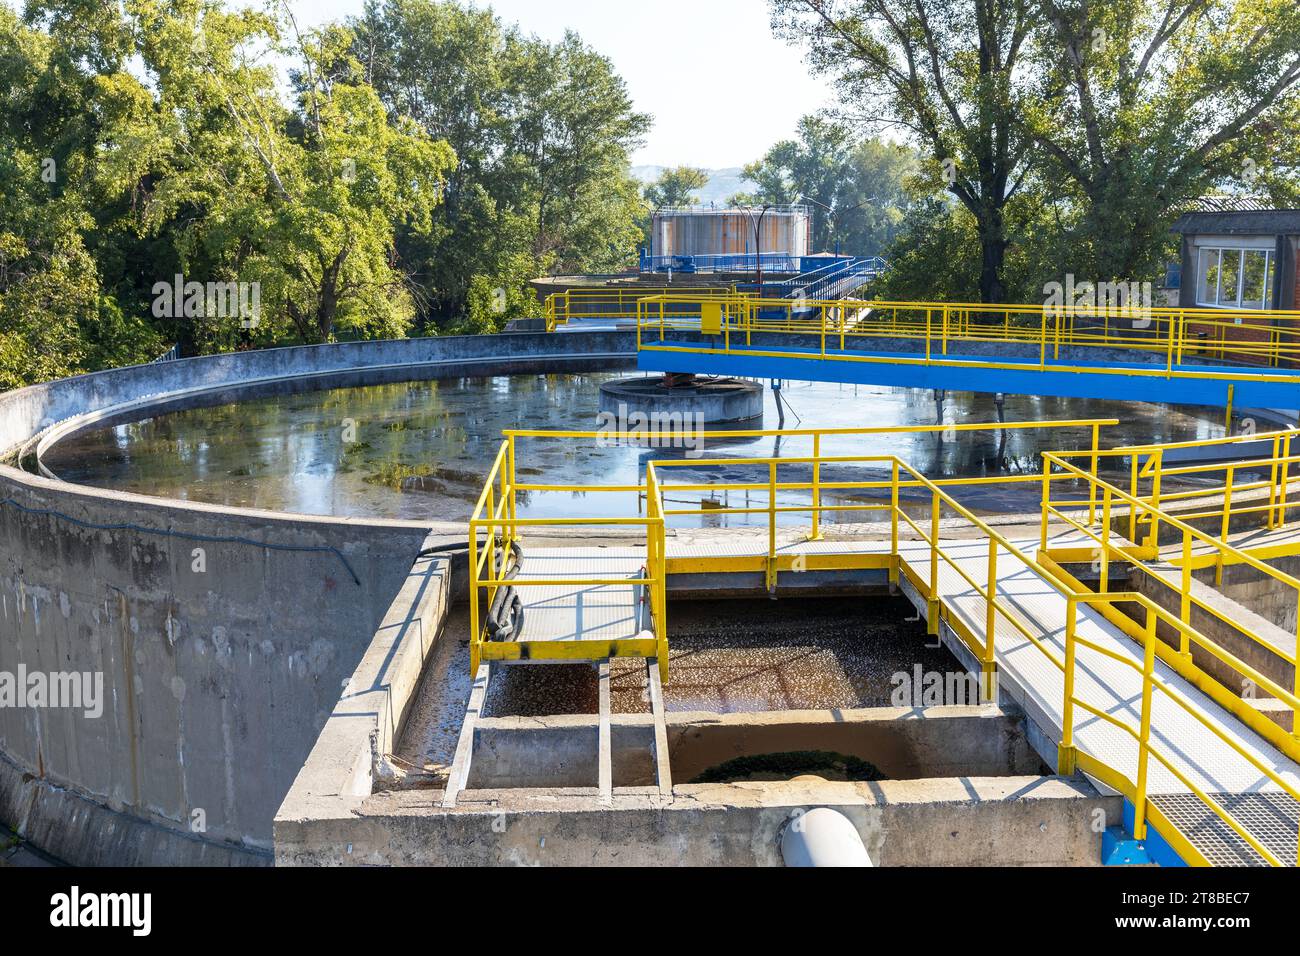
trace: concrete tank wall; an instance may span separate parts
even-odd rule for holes
[[[102,674],[103,714],[89,717],[81,708],[0,706],[0,817],[37,845],[73,863],[269,863],[272,818],[358,662],[408,575],[432,524],[294,516],[170,501],[63,484],[0,465],[0,674],[26,672]],[[229,401],[241,394],[376,381],[627,367],[634,345],[629,334],[597,332],[378,342],[242,353],[98,373],[0,395],[0,452],[9,455],[54,423],[84,415],[87,422],[117,419],[148,401],[180,406]],[[197,570],[195,548],[203,548],[204,570]]]

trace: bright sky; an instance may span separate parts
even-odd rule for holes
[[[546,39],[560,39],[567,27],[575,30],[591,46],[612,60],[616,70],[624,79],[638,110],[654,115],[655,126],[633,159],[634,165],[689,165],[707,168],[736,167],[757,159],[776,141],[791,136],[798,118],[833,103],[830,85],[810,76],[801,51],[772,36],[766,0],[655,0],[638,4],[628,0],[495,0],[489,4],[500,17]],[[364,0],[293,0],[294,11],[303,26],[361,14]]]

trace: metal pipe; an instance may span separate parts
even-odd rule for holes
[[[787,867],[874,867],[856,827],[843,814],[828,808],[817,808],[793,818],[781,836],[782,857]]]

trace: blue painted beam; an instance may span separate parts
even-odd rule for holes
[[[1168,378],[1163,375],[1124,374],[1123,369],[1151,369],[1153,365],[1137,363],[1114,364],[1049,361],[1046,368],[988,368],[962,362],[1013,363],[1026,360],[999,356],[950,356],[946,365],[904,364],[890,361],[870,362],[825,358],[814,352],[803,354],[787,348],[781,356],[750,354],[734,346],[730,353],[676,352],[642,348],[638,355],[638,369],[655,372],[677,372],[962,391],[1141,401],[1227,407],[1229,386],[1236,386],[1232,401],[1235,408],[1262,407],[1300,409],[1300,382],[1284,380],[1297,373],[1202,365],[1182,365],[1176,369],[1213,376],[1208,378]],[[921,354],[846,352],[839,355],[920,360]],[[1278,381],[1229,380],[1228,375],[1245,373],[1276,375]],[[1066,371],[1054,366],[1067,365],[1084,371]]]

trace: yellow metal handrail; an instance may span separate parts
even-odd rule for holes
[[[889,575],[894,583],[905,575],[928,605],[930,630],[936,634],[943,619],[980,662],[986,679],[996,673],[998,630],[1004,621],[1063,674],[1062,727],[1058,770],[1065,775],[1079,769],[1124,794],[1135,806],[1134,836],[1143,840],[1152,819],[1186,860],[1206,862],[1149,797],[1149,770],[1153,758],[1270,865],[1283,862],[1234,814],[1204,791],[1153,739],[1153,705],[1159,691],[1222,741],[1231,752],[1293,799],[1300,801],[1298,788],[1231,737],[1184,694],[1157,678],[1157,658],[1161,658],[1251,727],[1249,704],[1214,691],[1186,668],[1182,657],[1198,646],[1294,710],[1300,711],[1300,692],[1282,686],[1209,638],[1190,623],[1191,589],[1184,569],[1179,611],[1170,611],[1140,591],[1109,592],[1105,570],[1101,594],[1082,587],[1048,557],[1048,521],[1055,518],[1096,544],[1104,562],[1133,558],[1134,543],[1115,539],[1111,522],[1116,505],[1124,506],[1240,561],[1300,591],[1299,581],[1159,510],[1158,504],[1129,493],[1098,477],[1097,462],[1114,451],[1098,449],[1096,437],[1104,419],[1079,422],[940,425],[917,428],[754,430],[723,433],[689,433],[698,437],[813,437],[814,454],[790,458],[728,458],[649,462],[643,483],[623,486],[581,486],[582,490],[627,491],[645,495],[644,518],[519,519],[515,510],[518,491],[568,491],[572,486],[516,483],[516,441],[523,438],[660,440],[680,437],[640,433],[510,431],[495,461],[471,522],[472,612],[475,641],[479,640],[477,592],[507,585],[504,574],[510,546],[522,528],[598,524],[646,528],[645,577],[660,667],[667,665],[666,598],[666,523],[672,516],[726,512],[768,515],[768,582],[776,583],[778,517],[792,513],[810,514],[809,538],[819,536],[821,514],[827,511],[886,511],[890,521]],[[951,496],[946,486],[1004,483],[1008,477],[933,481],[895,456],[825,455],[820,444],[827,436],[908,431],[1017,429],[1054,426],[1093,427],[1092,450],[1045,454],[1044,475],[1011,478],[1043,482],[1042,529],[1038,552],[1031,555]],[[1063,655],[1023,620],[1016,604],[998,591],[999,565],[1009,559],[1021,563],[1057,593],[1067,607]],[[1141,712],[1135,724],[1095,706],[1076,691],[1081,647],[1116,661],[1141,675]],[[1076,712],[1123,730],[1137,745],[1136,769],[1123,771],[1075,745]],[[1111,622],[1127,618],[1133,625],[1123,629],[1142,647],[1142,663],[1077,633],[1081,607],[1095,607]],[[672,490],[767,491],[766,507],[669,509],[663,505]],[[766,471],[766,481],[668,484],[660,473],[669,468],[727,468],[747,465]],[[974,543],[987,546],[986,577],[975,573],[956,552],[972,541],[941,538],[941,517],[953,513],[981,535]],[[982,630],[968,626],[941,586],[941,568],[949,568],[986,607]],[[890,476],[869,482],[827,480],[821,466],[846,462],[877,464]],[[888,489],[889,503],[823,505],[822,492],[835,489]],[[1083,483],[1090,490],[1086,501],[1053,500],[1053,482]],[[910,514],[902,492],[920,490],[928,500],[928,520]],[[779,481],[778,469],[793,465],[813,466],[812,480]],[[811,491],[815,497],[806,505],[777,504],[777,494],[789,490]],[[1266,736],[1293,758],[1297,757],[1297,742],[1280,731]],[[929,569],[919,570],[903,535],[919,541]],[[1158,623],[1174,631],[1179,653],[1174,657],[1158,636]],[[1089,470],[1070,463],[1070,456],[1089,459]],[[480,555],[478,537],[481,530],[490,532]],[[1087,510],[1087,522],[1070,514]],[[1134,609],[1146,622],[1137,626]]]
[[[727,307],[728,318],[720,332],[724,340],[699,344],[670,341],[668,332],[704,332],[700,301],[687,294],[667,293],[642,297],[637,308],[638,349],[654,351],[731,354],[744,342],[745,355],[758,356],[808,356],[807,351],[754,350],[753,333],[785,333],[819,340],[818,357],[847,362],[972,366],[996,369],[1046,369],[1111,374],[1247,381],[1300,381],[1300,376],[1249,371],[1201,371],[1186,366],[1189,358],[1212,359],[1245,366],[1300,367],[1300,311],[1251,311],[1157,308],[1122,308],[856,300],[775,299],[739,294]],[[1098,348],[1139,351],[1163,356],[1164,361],[1145,367],[1077,366],[1062,362],[1062,349],[1088,350]],[[968,357],[950,358],[950,345],[962,342],[1022,344],[1035,348],[1038,356],[974,362]],[[855,341],[885,338],[918,341],[917,357],[883,356],[850,352]],[[668,322],[662,317],[665,310],[673,312]]]
[[[1287,733],[1257,710],[1236,689],[1204,671],[1193,659],[1192,645],[1200,648],[1243,680],[1291,707],[1297,728],[1300,724],[1300,671],[1295,653],[1288,654],[1255,630],[1255,626],[1198,595],[1193,586],[1193,541],[1210,551],[1217,563],[1244,563],[1274,582],[1295,592],[1300,603],[1300,580],[1283,572],[1168,513],[1065,461],[1061,454],[1044,454],[1042,525],[1040,531],[1040,559],[1059,569],[1047,546],[1048,523],[1054,516],[1091,541],[1090,550],[1100,564],[1100,589],[1103,595],[1109,590],[1110,564],[1115,560],[1126,561],[1178,600],[1178,646],[1159,647],[1162,659],[1246,724],[1292,757],[1300,757],[1296,736]],[[1160,521],[1181,534],[1183,543],[1178,582],[1148,566],[1127,539],[1116,545],[1112,517],[1113,502],[1129,508],[1131,514],[1147,514],[1153,526]],[[1192,627],[1192,607],[1201,610],[1291,668],[1296,676],[1288,689]],[[1083,502],[1052,503],[1051,482],[1062,480],[1088,483],[1093,498],[1100,493],[1102,503],[1098,527],[1095,510]],[[1110,606],[1101,613],[1131,636],[1138,637],[1135,626],[1121,610]],[[1089,512],[1086,522],[1066,514],[1066,508]]]
[[[1234,517],[1263,514],[1263,526],[1271,530],[1285,527],[1290,512],[1300,506],[1300,500],[1290,500],[1293,465],[1300,464],[1300,430],[1284,430],[1159,445],[1140,445],[1112,448],[1095,454],[1090,451],[1055,452],[1062,459],[1130,458],[1130,494],[1143,499],[1160,511],[1180,502],[1221,501],[1219,506],[1196,511],[1179,511],[1179,515],[1185,522],[1215,518],[1221,540],[1229,537]],[[1212,461],[1166,464],[1169,453],[1193,449],[1215,449],[1220,454]],[[1223,472],[1223,484],[1199,484],[1183,491],[1170,491],[1168,486],[1180,479],[1212,475]],[[1242,504],[1243,496],[1267,490],[1266,504]],[[1268,471],[1268,477],[1238,482],[1239,474]],[[1224,564],[1221,554],[1216,562],[1216,584],[1222,584]],[[1150,494],[1139,494],[1140,482],[1150,481]],[[1130,538],[1135,537],[1137,517],[1130,515]],[[1254,449],[1261,445],[1270,450],[1262,454]],[[1232,456],[1233,447],[1243,447],[1239,455]],[[1203,556],[1196,557],[1197,566],[1204,566]],[[1152,530],[1160,528],[1157,520]]]
[[[544,309],[547,332],[553,332],[575,320],[587,319],[608,320],[629,320],[637,318],[637,302],[648,294],[647,288],[624,288],[574,289],[552,293],[545,298]],[[696,286],[674,287],[673,294],[687,297],[686,301],[696,303],[713,298],[731,299],[738,296],[735,285],[727,286]]]
[[[655,494],[657,512],[636,518],[608,517],[518,518],[518,492],[525,489],[516,482],[517,453],[515,436],[510,436],[501,446],[469,523],[470,568],[471,674],[477,674],[483,656],[487,627],[479,606],[482,599],[490,610],[500,588],[536,588],[562,586],[587,587],[612,587],[639,586],[646,589],[662,679],[667,679],[666,588],[662,502]],[[513,547],[521,542],[523,529],[541,529],[596,526],[644,529],[647,545],[647,559],[644,572],[639,578],[507,578]],[[581,654],[584,649],[579,641],[558,649]],[[530,490],[566,490],[558,486],[529,486]],[[589,487],[587,491],[615,491],[624,489]],[[487,540],[480,545],[480,535],[485,531]]]
[[[769,472],[768,483],[662,484],[664,491],[706,488],[724,491],[769,489],[768,508],[721,509],[737,513],[768,514],[769,582],[776,566],[777,514],[831,510],[889,510],[891,517],[891,580],[896,581],[901,567],[928,604],[930,631],[937,634],[944,601],[939,582],[939,564],[951,568],[985,603],[984,640],[955,617],[948,618],[953,630],[979,660],[987,683],[996,669],[996,637],[999,620],[1005,620],[1063,673],[1065,682],[1060,770],[1064,775],[1081,768],[1120,790],[1135,803],[1135,837],[1145,839],[1150,805],[1147,792],[1149,759],[1153,756],[1266,861],[1277,866],[1281,862],[1237,818],[1198,788],[1151,740],[1151,710],[1154,693],[1159,689],[1214,733],[1242,759],[1298,801],[1300,791],[1209,722],[1183,695],[1155,680],[1156,622],[1162,622],[1178,631],[1183,640],[1211,650],[1255,679],[1260,687],[1291,706],[1300,708],[1300,698],[1229,654],[1179,616],[1174,615],[1140,592],[1096,593],[1073,587],[953,498],[940,486],[894,456],[821,456],[821,464],[850,461],[888,466],[892,475],[888,482],[823,482],[821,488],[890,487],[890,505],[775,506],[775,492],[784,489],[813,489],[812,482],[777,482],[775,472],[780,466],[813,462],[813,458],[727,459],[657,462],[656,467],[730,468],[748,464]],[[1056,590],[1067,603],[1064,659],[1021,621],[1013,605],[997,594],[998,566],[1002,551],[1019,561]],[[1142,716],[1136,728],[1092,706],[1075,693],[1078,647],[1085,647],[1126,664],[1142,675],[1143,697]],[[1077,615],[1080,605],[1134,605],[1146,612],[1147,624],[1143,632],[1144,664],[1140,667],[1126,657],[1077,635]],[[1135,780],[1074,746],[1074,714],[1076,707],[1124,730],[1138,742],[1139,752]],[[978,580],[952,552],[961,542],[941,543],[940,518],[945,508],[981,531],[988,541],[987,580]],[[929,550],[929,571],[924,577],[910,570],[900,546],[900,525],[906,525]],[[931,498],[928,528],[909,514],[899,503],[902,487],[927,489]],[[716,514],[718,508],[668,511],[667,515]],[[1195,852],[1188,844],[1180,848],[1189,855]],[[979,479],[989,484],[1005,479]]]

